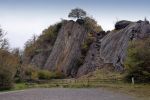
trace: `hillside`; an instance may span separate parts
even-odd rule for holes
[[[37,67],[43,69],[47,69],[51,71],[57,71],[65,74],[66,76],[75,77],[78,71],[79,66],[84,62],[84,56],[86,56],[86,52],[87,52],[90,45],[93,41],[94,37],[93,34],[97,32],[102,30],[100,26],[97,25],[96,21],[88,17],[83,20],[77,20],[76,22],[71,20],[69,21],[65,20],[53,26],[51,26],[47,29],[45,30],[41,36],[39,36],[37,40],[29,41],[30,42],[28,46],[27,44],[24,54],[24,58],[23,63],[24,65],[28,65],[29,64]],[[48,38],[49,34],[50,36],[52,33],[52,36]]]
[[[94,20],[89,18],[85,18],[84,20],[77,20],[76,22],[71,20],[69,21],[65,20],[53,26],[51,26],[47,29],[45,30],[41,36],[25,49],[24,62],[25,65],[30,64],[42,69],[47,69],[51,71],[57,71],[65,74],[66,76],[71,77],[78,77],[89,73],[90,72],[97,70],[95,69],[107,68],[116,71],[123,71],[124,69],[124,64],[123,64],[125,60],[128,46],[129,42],[132,41],[149,37],[150,33],[150,25],[148,21],[147,20],[143,21],[134,22],[126,21],[125,20],[117,22],[115,26],[115,29],[109,32],[104,32]],[[28,52],[29,50],[33,52]]]

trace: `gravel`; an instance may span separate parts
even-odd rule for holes
[[[17,91],[11,92],[0,93],[0,100],[135,100],[135,98],[125,94],[119,93],[114,92],[106,90],[101,88],[93,89],[77,89],[61,88],[38,88],[36,89],[30,89],[21,91]]]

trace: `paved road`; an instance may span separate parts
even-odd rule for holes
[[[5,93],[0,93],[0,100],[135,100],[134,98],[124,94],[120,93],[111,92],[107,90],[101,89],[75,89],[59,88],[52,88],[48,89],[41,88],[37,89],[30,89],[22,91],[11,92]]]

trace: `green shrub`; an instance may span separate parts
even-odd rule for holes
[[[34,80],[38,80],[38,68],[32,65],[22,65],[21,72],[20,73],[20,77],[22,80],[23,81],[29,81]]]
[[[56,79],[61,79],[65,78],[65,74],[61,72],[57,71],[55,72],[53,72],[53,77],[51,78]]]
[[[87,29],[92,32],[97,33],[101,31],[102,31],[102,30],[101,26],[98,25],[96,21],[92,18],[88,17],[84,18],[84,20],[85,23],[84,24]]]
[[[82,44],[81,48],[81,52],[82,56],[86,56],[87,53],[90,47],[90,45],[94,42],[94,38],[90,36],[89,35],[83,44]]]
[[[91,33],[90,35],[89,33],[87,38],[81,46],[81,56],[77,59],[76,64],[76,68],[78,68],[82,65],[83,65],[85,58],[88,52],[91,45],[94,41],[94,37],[92,37]]]
[[[135,78],[135,82],[141,83],[142,82],[150,82],[150,38],[143,40],[139,40],[133,41],[131,42],[128,49],[128,53],[127,58],[125,62],[125,67],[127,71],[127,74],[125,78],[127,81],[131,81],[132,76],[133,77]]]
[[[61,72],[55,71],[57,72],[53,72],[46,70],[39,70],[38,75],[39,79],[49,80],[50,79],[60,79],[65,78],[65,75]]]
[[[1,68],[0,71],[0,90],[7,89],[11,89],[9,88],[13,87],[13,75],[9,70],[5,68]]]
[[[22,81],[30,81],[43,80],[58,79],[66,78],[65,77],[65,75],[63,73],[59,72],[51,71],[47,70],[43,70],[39,69],[36,67],[32,65],[25,65],[23,66],[22,67],[22,68],[20,72],[21,74],[20,75],[20,79],[21,77]]]
[[[42,35],[39,37],[38,41],[43,42],[48,42],[52,44],[50,45],[53,45],[57,37],[57,35],[58,33],[61,28],[62,24],[62,22],[60,22],[54,25],[49,26],[48,28],[44,30]]]
[[[52,78],[53,77],[53,73],[47,70],[40,70],[38,73],[38,78],[41,79],[47,79],[47,80]]]

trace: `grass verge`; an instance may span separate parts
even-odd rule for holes
[[[132,85],[134,84],[120,83],[113,83],[115,84],[107,83],[99,83],[95,84],[91,83],[87,84],[87,82],[81,82],[83,83],[78,82],[76,83],[60,84],[45,83],[41,84],[34,83],[30,84],[24,83],[18,83],[13,86],[15,87],[10,90],[3,91],[1,92],[13,91],[18,90],[22,90],[32,88],[53,88],[51,87],[60,88],[102,88],[112,91],[120,92],[128,94],[136,97],[140,99],[138,100],[150,100],[150,84],[138,84]]]

